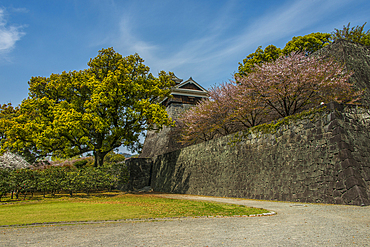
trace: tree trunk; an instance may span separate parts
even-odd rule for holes
[[[103,152],[95,151],[93,152],[94,154],[95,159],[94,166],[95,167],[99,167],[103,165],[105,155],[109,152]]]

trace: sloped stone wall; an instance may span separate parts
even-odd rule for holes
[[[370,107],[370,47],[366,46],[346,40],[337,40],[331,44],[326,46],[314,53],[314,54],[326,57],[326,56],[333,57],[340,62],[345,64],[346,70],[354,72],[354,73],[349,80],[350,83],[354,84],[357,89],[363,89],[364,93],[362,96],[363,99],[361,103]]]
[[[165,127],[160,131],[152,130],[147,132],[142,151],[139,157],[142,158],[151,158],[157,155],[163,154],[169,152],[180,149],[185,146],[178,142],[177,143],[178,133],[178,129],[173,127]],[[177,103],[173,103],[166,108],[166,109],[169,116],[175,121],[177,120],[181,113],[182,113],[193,105],[187,104]]]
[[[234,145],[228,144],[236,137],[232,135],[191,146],[146,160],[152,165],[150,183],[155,191],[174,193],[183,193],[200,195],[221,196],[287,201],[333,203],[341,204],[370,205],[370,153],[369,116],[368,111],[354,108],[344,108],[340,105],[330,104],[327,110],[279,127],[275,133],[256,133],[248,135]]]
[[[121,186],[122,190],[127,190],[131,191],[135,190],[140,189],[146,186],[150,186],[151,182],[152,168],[152,160],[150,159],[136,158],[132,158],[125,161],[127,168],[129,172],[129,180],[127,184]]]

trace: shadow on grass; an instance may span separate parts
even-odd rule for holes
[[[53,199],[74,198],[82,198],[86,199],[93,198],[104,198],[108,197],[110,198],[126,194],[128,194],[127,192],[123,192],[118,190],[115,190],[111,191],[102,191],[90,192],[89,194],[85,193],[74,193],[71,197],[69,193],[63,191],[59,193],[54,194],[46,194],[44,198],[43,193],[39,192],[33,193],[33,195],[30,194],[25,197],[21,194],[17,200],[14,195],[12,200],[10,194],[6,196],[3,197],[0,203],[0,205],[4,204],[15,203],[29,202],[36,201],[34,202],[43,201],[49,199]]]

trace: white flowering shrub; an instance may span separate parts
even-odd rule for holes
[[[17,169],[26,168],[30,166],[30,164],[23,158],[19,155],[14,154],[10,152],[6,152],[1,156],[0,157],[0,168]]]

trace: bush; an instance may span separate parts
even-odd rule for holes
[[[128,179],[128,174],[127,169],[124,163],[105,164],[104,166],[99,168],[87,167],[85,162],[79,164],[85,163],[82,169],[78,169],[74,166],[47,166],[42,169],[36,169],[34,170],[26,168],[13,170],[10,169],[0,168],[0,199],[8,193],[12,192],[12,199],[14,192],[17,199],[19,198],[19,194],[23,194],[25,199],[28,193],[37,191],[45,194],[50,193],[53,195],[61,191],[65,191],[72,195],[77,192],[84,192],[88,194],[93,191],[102,190],[106,189],[110,190],[117,187],[119,183],[127,183]]]
[[[32,193],[37,190],[38,176],[37,172],[33,170],[25,168],[24,169],[20,169],[14,170],[11,172],[9,177],[10,183],[10,191],[15,192],[16,198],[18,199],[20,193],[24,194],[24,198],[26,196],[28,192],[32,192]]]
[[[86,166],[88,162],[86,159],[82,159],[84,160],[79,160],[73,163],[73,164],[76,168],[80,169]]]
[[[10,183],[10,179],[9,174],[10,176],[10,171],[11,170],[7,169],[0,168],[0,200],[1,202],[1,198],[6,195],[6,194],[10,192],[10,188],[11,184]]]

